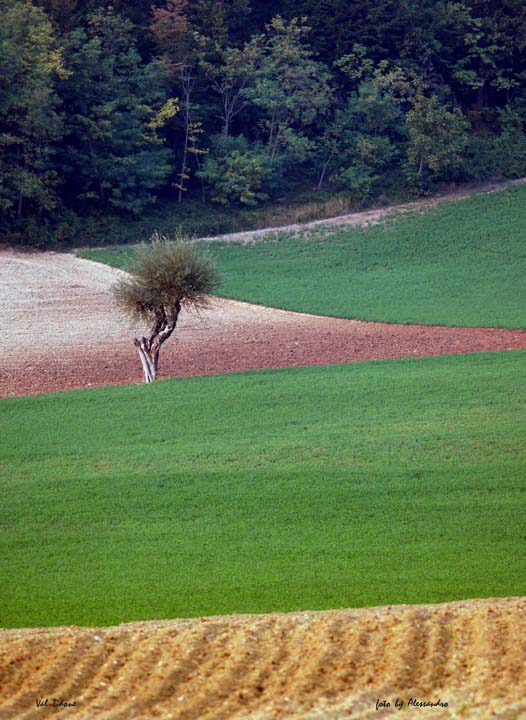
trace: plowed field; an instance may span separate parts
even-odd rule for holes
[[[141,718],[152,717],[197,720],[292,718],[305,720],[368,719],[397,715],[396,702],[405,704],[400,718],[480,718],[521,719],[526,717],[526,598],[465,601],[439,605],[403,606],[320,612],[202,618],[188,620],[136,623],[101,629],[65,628],[2,631],[0,635],[0,718]],[[52,707],[55,702],[75,703],[75,707]],[[409,705],[410,701],[433,704],[427,706]],[[37,708],[36,701],[45,702],[49,704]]]
[[[133,336],[146,328],[133,328],[117,314],[112,302],[110,288],[120,273],[111,268],[66,254],[2,251],[0,255],[2,330],[0,337],[0,397],[23,395],[102,385],[118,385],[141,381],[141,367],[133,342]],[[188,376],[303,365],[323,365],[370,360],[526,348],[526,330],[451,328],[364,322],[321,317],[272,309],[238,302],[216,299],[208,310],[198,315],[183,312],[175,335],[162,347],[160,377]]]

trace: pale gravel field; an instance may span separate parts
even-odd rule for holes
[[[22,253],[11,250],[0,250],[0,322],[0,395],[5,397],[104,385],[116,385],[140,382],[142,375],[133,342],[134,335],[145,333],[147,328],[132,327],[127,319],[120,316],[112,300],[111,287],[123,273],[107,266],[62,253]],[[321,317],[214,298],[209,308],[198,314],[182,311],[176,332],[161,350],[160,377],[176,377],[306,365],[322,365],[370,360],[526,348],[526,330],[428,327],[367,322]]]

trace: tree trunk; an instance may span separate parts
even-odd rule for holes
[[[200,174],[202,169],[201,164],[199,157],[200,151],[198,147],[195,135],[195,128],[193,127],[192,120],[189,113],[188,120],[188,124],[189,128],[193,131],[189,139],[191,145],[188,149],[194,156],[198,171],[200,175],[200,180],[202,196],[202,201],[205,205],[206,201],[206,197],[205,182],[203,176]]]
[[[178,202],[180,203],[182,199],[182,195],[184,186],[184,182],[186,173],[186,167],[188,146],[189,132],[190,128],[189,127],[188,111],[185,114],[185,137],[183,149],[182,165],[181,166],[180,179],[178,197]]]
[[[24,197],[23,192],[24,191],[20,190],[18,195],[17,210],[17,217],[21,219],[22,213],[23,203]],[[24,152],[24,161],[23,166],[25,172],[27,168],[27,158]]]
[[[195,155],[196,164],[200,175],[201,192],[202,196],[202,201],[205,205],[206,203],[206,193],[205,182],[203,177],[201,174],[201,163],[199,159],[199,155],[197,152]]]
[[[180,176],[178,198],[178,202],[181,202],[184,189],[185,177],[187,168],[186,165],[187,161],[190,131],[191,112],[190,105],[191,96],[193,88],[193,81],[191,75],[191,70],[187,69],[183,69],[181,80],[181,84],[184,100],[183,104],[184,108],[184,113],[185,135],[183,149],[183,153]]]
[[[487,92],[485,82],[485,83],[477,88],[477,97],[476,104],[478,109],[483,110],[487,105]]]
[[[143,370],[144,378],[144,383],[151,383],[156,379],[157,373],[157,369],[155,366],[154,360],[151,355],[147,347],[148,339],[143,337],[141,340],[135,338],[134,343],[138,350]]]
[[[155,323],[149,338],[143,337],[141,339],[135,338],[134,343],[137,348],[143,370],[144,378],[144,383],[150,383],[157,379],[160,349],[162,345],[171,335],[175,329],[181,307],[178,301],[172,309],[169,318],[164,307],[157,311]]]
[[[267,151],[269,156],[271,155],[274,139],[274,126],[275,128],[274,119],[274,113],[271,119],[270,131]]]
[[[277,130],[275,136],[271,153],[270,156],[271,161],[275,158],[279,145],[279,143],[282,127],[283,126],[279,125]]]
[[[319,180],[317,187],[317,191],[321,190],[325,176],[325,174],[334,154],[334,151],[331,151],[330,155],[326,161],[323,165]]]
[[[228,99],[228,95],[226,92],[223,97],[223,105],[224,113],[222,119],[223,121],[222,134],[225,138],[229,136],[230,124],[230,119],[231,119]]]

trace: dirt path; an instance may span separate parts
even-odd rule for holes
[[[41,718],[81,719],[170,718],[181,720],[272,720],[342,720],[347,717],[366,720],[394,717],[442,720],[456,718],[523,720],[526,716],[526,598],[463,601],[438,605],[389,607],[320,612],[223,617],[137,623],[101,629],[69,628],[0,631],[0,719],[30,720]],[[418,702],[443,703],[448,706],[407,706],[411,697]],[[54,698],[77,705],[66,709],[51,707]],[[390,702],[391,707],[376,707],[377,700]],[[404,712],[395,709],[396,700],[404,702]],[[36,708],[36,700],[47,700],[49,705]]]
[[[305,223],[298,223],[250,231],[246,231],[204,238],[200,238],[195,242],[208,241],[237,242],[248,243],[276,233],[301,233],[320,226],[364,226],[377,223],[392,215],[418,210],[424,210],[446,201],[461,200],[476,194],[496,192],[510,186],[526,183],[526,178],[510,181],[481,183],[472,185],[465,184],[442,194],[411,202],[341,215],[335,217],[312,221]]]
[[[115,314],[109,289],[121,272],[68,254],[48,253],[23,254],[4,250],[0,255],[0,273],[2,330],[0,334],[0,396],[5,397],[103,385],[119,385],[141,381],[141,367],[133,344],[134,330]],[[526,348],[526,330],[450,328],[363,322],[327,318],[283,311],[232,301],[216,299],[210,309],[200,315],[182,314],[175,341],[171,339],[162,349],[161,377],[189,376],[289,366],[320,365],[380,359]]]

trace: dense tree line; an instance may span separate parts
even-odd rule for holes
[[[0,0],[0,207],[2,232],[37,243],[51,236],[67,239],[79,216],[98,211],[138,214],[162,195],[183,203],[188,193],[222,205],[255,205],[299,186],[345,190],[363,204],[393,186],[424,194],[441,182],[526,175],[526,7],[521,0],[463,0],[267,0],[163,0],[104,3],[99,0]]]

